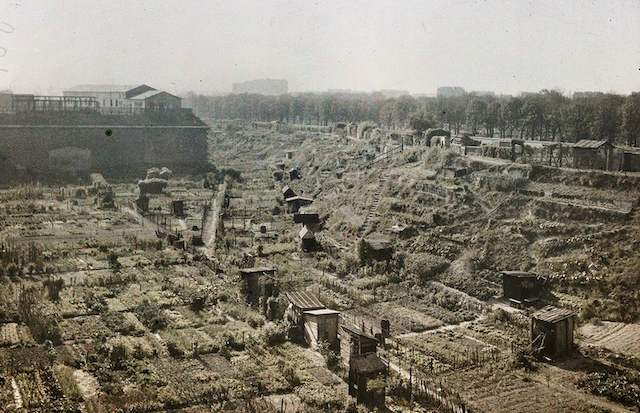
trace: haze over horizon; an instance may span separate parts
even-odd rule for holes
[[[197,93],[230,92],[232,83],[262,78],[287,79],[291,92],[343,89],[369,91],[385,89],[406,90],[413,94],[434,94],[439,86],[460,86],[469,91],[491,91],[508,94],[554,88],[568,91],[599,91],[625,94],[640,90],[640,1],[539,1],[534,3],[517,1],[363,1],[214,1],[172,0],[150,1],[67,1],[62,5],[43,0],[25,1],[14,0],[0,6],[0,46],[7,51],[0,59],[0,88],[20,93],[55,94],[76,84],[146,84],[175,93],[193,91]]]

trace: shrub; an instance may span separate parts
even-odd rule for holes
[[[271,347],[276,346],[285,342],[287,336],[285,328],[281,324],[273,323],[269,323],[263,330],[262,334],[262,338],[265,343],[266,344]]]
[[[425,282],[429,280],[446,269],[450,263],[446,259],[427,253],[418,253],[416,254],[408,254],[405,260],[405,269],[419,281]]]
[[[179,359],[183,358],[185,354],[184,352],[177,343],[172,340],[168,340],[166,344],[167,344],[167,349],[171,357],[178,359]]]
[[[59,301],[59,294],[64,286],[64,282],[62,279],[58,279],[54,280],[54,279],[49,278],[43,281],[43,285],[45,286],[49,300],[55,302]]]
[[[284,368],[282,368],[282,372],[283,376],[289,385],[293,388],[294,388],[300,385],[301,383],[300,377],[297,374],[296,370],[293,366],[286,364],[288,365],[280,366]]]
[[[73,369],[69,367],[64,365],[58,364],[53,367],[53,374],[59,383],[63,393],[68,398],[74,400],[83,400],[82,393],[79,388],[76,380],[73,374]]]
[[[142,303],[137,306],[134,311],[142,323],[153,332],[164,329],[168,326],[169,322],[167,315],[164,312],[156,303],[145,299]]]

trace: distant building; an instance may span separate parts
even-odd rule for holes
[[[439,87],[437,90],[437,97],[440,98],[445,98],[452,97],[463,96],[467,93],[466,92],[462,87]]]
[[[66,99],[90,99],[90,103],[97,106],[103,114],[137,114],[147,110],[158,111],[176,110],[181,108],[181,98],[166,92],[157,90],[147,85],[78,85],[64,91],[62,96]]]
[[[470,94],[478,96],[489,97],[494,97],[496,96],[495,92],[491,91],[472,91],[474,92],[470,92]]]
[[[244,93],[267,95],[279,95],[288,93],[288,84],[287,80],[281,79],[260,79],[237,83],[232,84],[232,92],[237,94]]]
[[[138,110],[165,111],[177,110],[181,108],[181,98],[178,97],[163,91],[152,90],[132,97],[128,100],[133,103],[133,109]]]

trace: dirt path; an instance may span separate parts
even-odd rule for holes
[[[157,225],[156,224],[128,206],[122,206],[121,209],[124,212],[128,214],[138,221],[139,224],[143,227],[149,228],[153,228]]]
[[[469,190],[469,191],[473,197],[475,202],[482,208],[486,215],[488,215],[492,213],[494,209],[494,208],[485,201],[478,195],[473,191]]]
[[[216,239],[216,235],[220,220],[220,215],[222,204],[224,201],[224,194],[226,194],[226,184],[219,184],[218,193],[215,198],[213,198],[212,203],[205,212],[205,217],[203,221],[202,236],[203,242],[205,246],[204,251],[208,258],[212,258],[215,247]]]
[[[17,384],[15,380],[12,376],[11,381],[11,385],[13,390],[14,398],[14,402],[17,409],[21,409],[23,407],[23,403],[21,395]]]

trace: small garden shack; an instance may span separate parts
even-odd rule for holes
[[[241,291],[245,297],[248,304],[255,306],[259,304],[262,297],[264,301],[274,294],[276,280],[275,275],[276,269],[268,267],[255,267],[253,268],[244,268],[239,270],[241,279]]]
[[[313,349],[317,349],[320,342],[328,342],[329,348],[335,351],[339,350],[339,342],[337,336],[339,321],[339,311],[324,308],[322,309],[304,311],[304,335],[307,342]]]
[[[390,241],[385,239],[372,239],[370,240],[363,240],[359,253],[362,261],[365,262],[372,260],[379,261],[387,261],[391,259],[393,255],[393,247]]]
[[[613,165],[612,159],[614,146],[610,143],[606,141],[586,140],[579,140],[573,147],[573,164],[574,168],[600,169],[607,170],[611,170]]]
[[[301,196],[294,196],[286,199],[285,200],[288,206],[289,213],[296,213],[299,211],[300,207],[309,205],[313,203],[313,199]]]
[[[172,200],[171,207],[172,214],[178,217],[182,217],[185,216],[184,209],[184,200]]]
[[[546,306],[532,315],[531,332],[532,347],[538,350],[540,355],[552,358],[571,354],[573,349],[573,335],[575,318],[575,314],[568,310],[559,308],[552,306]]]
[[[502,271],[503,281],[503,285],[504,297],[510,301],[512,305],[519,307],[523,305],[528,305],[536,301],[542,290],[545,279],[537,274],[536,273],[517,271]]]
[[[378,340],[367,334],[357,327],[341,324],[340,341],[340,354],[342,359],[346,365],[350,365],[350,360],[354,357],[371,353],[375,354],[377,351]]]
[[[303,226],[299,233],[299,236],[301,241],[302,251],[313,251],[316,247],[316,238],[314,234],[310,229],[305,226]]]
[[[319,214],[317,213],[295,213],[294,216],[294,222],[302,224],[310,228],[310,229],[314,229],[319,225],[320,221]]]
[[[297,195],[289,186],[285,186],[282,190],[283,195],[284,199],[295,197]]]
[[[384,381],[387,373],[387,365],[376,355],[378,341],[365,333],[358,328],[345,325],[341,325],[341,357],[349,367],[349,375],[348,380],[349,394],[356,399],[358,403],[362,403],[371,408],[379,407],[380,408],[384,406],[384,386],[371,387],[370,384],[379,381]]]
[[[299,339],[303,338],[313,349],[317,349],[319,343],[324,341],[329,343],[330,348],[337,352],[339,347],[338,336],[338,320],[339,312],[327,309],[317,298],[314,294],[304,291],[286,292],[289,304],[286,314],[286,318],[290,326],[290,334]]]

